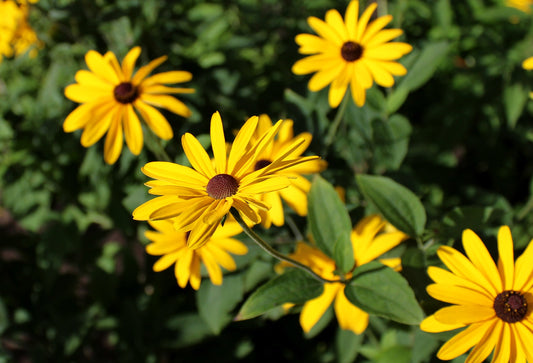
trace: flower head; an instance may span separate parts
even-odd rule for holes
[[[18,56],[29,50],[29,56],[34,57],[37,53],[37,48],[42,46],[35,32],[28,23],[29,5],[26,1],[20,1],[6,0],[0,2],[0,14],[3,14],[0,18],[0,63],[4,57],[10,57],[14,55]],[[34,3],[38,1],[30,1]]]
[[[300,323],[304,332],[309,332],[333,302],[336,316],[341,328],[352,331],[356,334],[361,334],[366,328],[368,324],[368,314],[351,303],[344,294],[344,283],[325,283],[323,294],[305,303],[300,316]],[[395,229],[377,215],[371,215],[361,220],[352,230],[351,239],[356,267],[374,260],[409,237],[405,234]],[[308,266],[325,279],[336,279],[335,270],[336,270],[335,261],[316,248],[300,242],[295,252],[290,257]],[[400,258],[388,258],[378,261],[398,270],[401,266]],[[285,266],[289,264],[281,263]]]
[[[308,86],[311,91],[318,91],[330,84],[329,93],[329,103],[331,107],[337,107],[343,98],[349,84],[354,102],[359,106],[364,105],[366,89],[370,88],[374,81],[379,85],[385,87],[391,87],[394,83],[394,76],[405,75],[407,71],[404,66],[394,61],[411,51],[412,47],[408,44],[399,42],[388,42],[404,33],[399,29],[383,29],[392,19],[391,15],[382,16],[369,23],[369,19],[377,7],[376,3],[372,3],[358,18],[359,1],[352,0],[347,7],[344,20],[337,10],[330,10],[326,13],[325,22],[315,17],[308,17],[308,24],[319,35],[305,34],[298,34],[295,40],[300,45],[299,53],[311,55],[296,62],[292,68],[293,73],[300,75],[316,72],[310,80]]]
[[[165,85],[189,81],[192,77],[191,73],[184,71],[170,71],[148,76],[154,69],[166,60],[166,56],[159,57],[134,72],[135,63],[141,52],[141,47],[134,47],[129,51],[120,65],[115,55],[111,52],[102,55],[92,50],[86,53],[85,58],[89,70],[79,70],[75,76],[77,83],[67,86],[65,90],[66,97],[75,102],[81,103],[64,121],[63,128],[65,132],[72,132],[79,129],[84,129],[80,142],[85,148],[93,145],[107,132],[104,148],[104,160],[111,165],[117,160],[122,150],[124,136],[129,149],[133,154],[138,155],[143,148],[143,133],[137,112],[141,115],[146,124],[159,137],[166,140],[173,138],[173,131],[167,120],[154,106],[164,108],[183,117],[188,117],[191,113],[185,104],[169,94],[194,92],[189,88],[173,88]]]
[[[259,210],[261,217],[261,223],[265,228],[269,228],[272,223],[277,226],[284,225],[284,213],[281,198],[299,215],[303,216],[307,215],[307,193],[309,192],[311,183],[301,175],[318,173],[326,168],[327,164],[324,160],[316,159],[305,163],[292,166],[282,170],[279,173],[290,178],[290,186],[281,190],[261,195],[262,200],[272,207],[268,210]],[[301,139],[306,140],[288,156],[292,159],[298,159],[310,144],[313,136],[307,132],[303,132],[295,137],[293,130],[293,121],[289,119],[282,121],[278,135],[271,144],[266,147],[258,156],[258,160],[250,168],[257,170],[269,165],[272,161],[283,155],[292,144],[295,139]],[[268,115],[263,114],[259,116],[259,124],[253,136],[253,140],[258,140],[262,134],[272,127],[272,121]]]
[[[533,243],[530,243],[526,250],[515,262],[511,232],[508,226],[501,226],[498,235],[498,245],[499,259],[496,265],[481,239],[472,231],[467,229],[463,233],[462,240],[466,256],[449,246],[441,246],[436,253],[449,270],[433,266],[428,268],[428,274],[435,283],[428,286],[426,291],[434,298],[454,305],[442,308],[421,322],[421,329],[428,332],[441,332],[462,328],[466,328],[446,342],[436,354],[439,359],[450,360],[466,352],[473,347],[466,362],[482,362],[494,350],[493,362],[533,362],[533,317],[531,313],[533,305]]]
[[[203,262],[211,281],[215,285],[221,285],[223,278],[221,266],[229,271],[236,271],[236,266],[235,262],[229,253],[240,255],[246,254],[248,250],[244,244],[232,237],[243,231],[236,221],[228,221],[216,230],[207,244],[200,248],[194,250],[187,247],[187,232],[177,231],[174,227],[172,220],[149,221],[149,224],[158,231],[146,231],[145,236],[153,242],[145,247],[148,254],[162,257],[155,262],[153,270],[158,272],[174,265],[174,272],[178,285],[183,288],[190,282],[191,288],[198,290],[201,283],[200,267]]]
[[[533,57],[530,57],[526,59],[522,62],[522,67],[526,70],[533,70]],[[529,94],[530,98],[532,98],[533,100],[533,92],[530,92]]]
[[[256,129],[258,122],[258,116],[251,117],[239,131],[228,155],[221,118],[217,111],[211,118],[211,144],[214,156],[214,163],[196,138],[187,132],[182,138],[182,143],[185,153],[191,164],[192,168],[169,162],[150,162],[142,168],[143,173],[155,179],[145,184],[151,188],[149,193],[160,196],[145,203],[134,210],[133,217],[137,220],[155,220],[173,218],[177,230],[190,231],[188,246],[193,249],[201,247],[208,241],[220,222],[233,206],[246,221],[256,225],[262,220],[257,210],[265,210],[270,207],[260,200],[260,194],[276,191],[288,186],[290,182],[288,177],[277,174],[285,169],[318,157],[301,157],[293,160],[289,156],[306,141],[298,138],[289,146],[284,154],[280,155],[267,166],[258,170],[251,168],[258,160],[263,151],[272,141],[281,126],[280,122],[268,129],[257,141],[252,143],[251,139]]]

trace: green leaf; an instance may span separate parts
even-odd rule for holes
[[[358,354],[359,349],[364,336],[362,333],[358,335],[349,330],[344,330],[339,328],[336,335],[335,341],[335,345],[337,357],[339,363],[349,363],[354,362]]]
[[[350,235],[351,229],[351,221],[344,204],[331,184],[319,176],[315,176],[309,194],[308,223],[315,242],[319,249],[320,249],[329,256],[335,259],[336,263],[345,267],[349,265],[353,266],[353,253],[351,256],[352,262],[348,261],[349,256],[336,256],[334,252],[335,248],[342,252],[347,251],[352,248],[350,238],[345,237]],[[343,257],[338,262],[336,257]],[[339,246],[335,247],[336,242]]]
[[[398,110],[405,100],[410,92],[420,87],[432,77],[437,68],[448,52],[449,48],[449,44],[444,41],[431,43],[421,51],[413,65],[408,71],[407,75],[399,80],[398,85],[388,98],[387,102],[388,104],[388,113],[390,114]]]
[[[298,304],[303,303],[320,295],[323,290],[323,284],[303,271],[295,269],[291,269],[281,275],[276,277],[260,287],[245,301],[238,314],[235,320],[243,320],[252,318],[260,315],[278,306],[288,302]]]
[[[204,282],[196,295],[199,314],[209,327],[214,334],[219,334],[224,327],[231,321],[233,317],[232,310],[241,302],[244,292],[244,285],[242,275],[233,275],[231,276],[225,276],[222,285],[216,286],[209,282]]]
[[[405,187],[386,177],[381,176],[361,175],[356,176],[357,183],[362,193],[365,197],[384,217],[388,221],[400,230],[414,237],[422,234],[426,221],[426,213],[422,204],[415,194]]]
[[[504,89],[503,98],[504,103],[507,122],[510,128],[514,128],[525,106],[528,99],[528,92],[521,84],[517,83],[515,84],[509,85]]]
[[[351,242],[351,233],[346,231],[339,235],[337,240],[334,245],[333,253],[333,257],[336,263],[337,269],[342,273],[347,273],[353,268],[355,263],[354,259],[353,246]]]
[[[419,305],[412,290],[405,279],[401,275],[390,268],[376,261],[374,261],[359,267],[354,270],[354,277],[345,288],[345,294],[349,301],[368,313],[387,318],[403,324],[412,325],[418,325],[423,318],[424,314]]]

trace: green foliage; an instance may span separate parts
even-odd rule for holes
[[[386,177],[360,174],[356,176],[357,183],[366,199],[391,223],[400,230],[414,237],[422,235],[426,221],[426,214],[424,207],[420,201],[410,190]]]

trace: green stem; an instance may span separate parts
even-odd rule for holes
[[[326,137],[325,143],[326,149],[332,144],[340,124],[344,117],[343,117],[345,113],[347,107],[349,96],[347,91],[340,106],[339,107],[334,119],[331,124],[330,128]]]
[[[147,132],[146,135],[147,135],[146,140],[146,147],[152,151],[155,155],[158,160],[163,161],[172,162],[172,160],[168,154],[166,152],[162,144],[161,145],[161,140],[150,132]]]
[[[274,249],[259,237],[252,229],[248,227],[239,214],[236,209],[232,208],[230,212],[239,224],[243,229],[246,234],[260,247],[269,254],[274,257],[282,261],[287,262],[296,267],[308,273],[318,280],[325,283],[335,283],[340,282],[345,283],[344,279],[336,280],[332,280],[326,279],[314,272],[312,269],[305,265],[282,254]]]

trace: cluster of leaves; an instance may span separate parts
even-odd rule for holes
[[[328,106],[326,92],[311,93],[306,90],[306,78],[292,75],[289,68],[299,57],[294,35],[310,31],[304,19],[312,15],[322,17],[328,8],[345,9],[345,1],[319,0],[305,3],[278,0],[198,1],[133,0],[107,1],[41,0],[31,8],[30,21],[45,45],[36,58],[20,57],[0,63],[0,272],[4,277],[0,290],[0,361],[21,360],[43,361],[86,360],[123,361],[208,360],[229,361],[265,359],[311,361],[429,362],[440,341],[415,327],[423,315],[437,308],[425,292],[427,265],[436,265],[436,246],[457,241],[463,228],[472,228],[490,243],[498,225],[510,224],[517,248],[523,247],[533,235],[533,143],[529,121],[533,108],[527,97],[531,79],[519,64],[533,53],[533,27],[529,16],[495,1],[469,0],[465,2],[404,0],[380,1],[394,17],[393,27],[402,28],[414,51],[402,60],[409,71],[391,90],[369,89],[366,107],[350,106],[332,144],[326,139],[335,111]],[[188,130],[207,143],[208,119],[218,109],[228,127],[239,128],[246,117],[267,112],[273,119],[291,117],[297,129],[314,133],[312,152],[328,160],[329,168],[313,182],[308,219],[292,216],[295,230],[305,231],[345,272],[353,266],[346,234],[361,216],[376,211],[414,238],[394,252],[402,256],[402,274],[371,264],[356,269],[347,293],[349,299],[372,314],[368,331],[359,336],[338,329],[329,310],[310,333],[303,335],[295,314],[286,315],[280,305],[285,302],[302,303],[321,293],[321,285],[295,269],[277,277],[272,267],[276,263],[251,244],[249,254],[235,258],[240,269],[226,276],[221,287],[204,281],[198,293],[180,289],[170,271],[156,274],[151,270],[154,259],[143,252],[145,224],[132,221],[131,211],[148,199],[140,167],[156,157],[149,151],[159,147],[152,139],[138,158],[125,151],[115,166],[104,165],[101,143],[85,150],[79,143],[79,133],[65,134],[60,126],[74,105],[63,96],[63,88],[72,82],[76,71],[85,67],[83,57],[88,50],[113,51],[121,58],[134,44],[142,46],[141,62],[166,54],[170,57],[161,70],[182,69],[192,72],[195,94],[182,97],[194,114],[188,121],[166,113],[176,136]],[[296,233],[286,228],[256,229],[281,252],[292,252]],[[177,137],[163,146],[180,163],[184,157]],[[337,198],[331,185],[340,185],[346,189],[346,208]],[[243,319],[261,314],[261,318],[232,322],[236,315]]]

